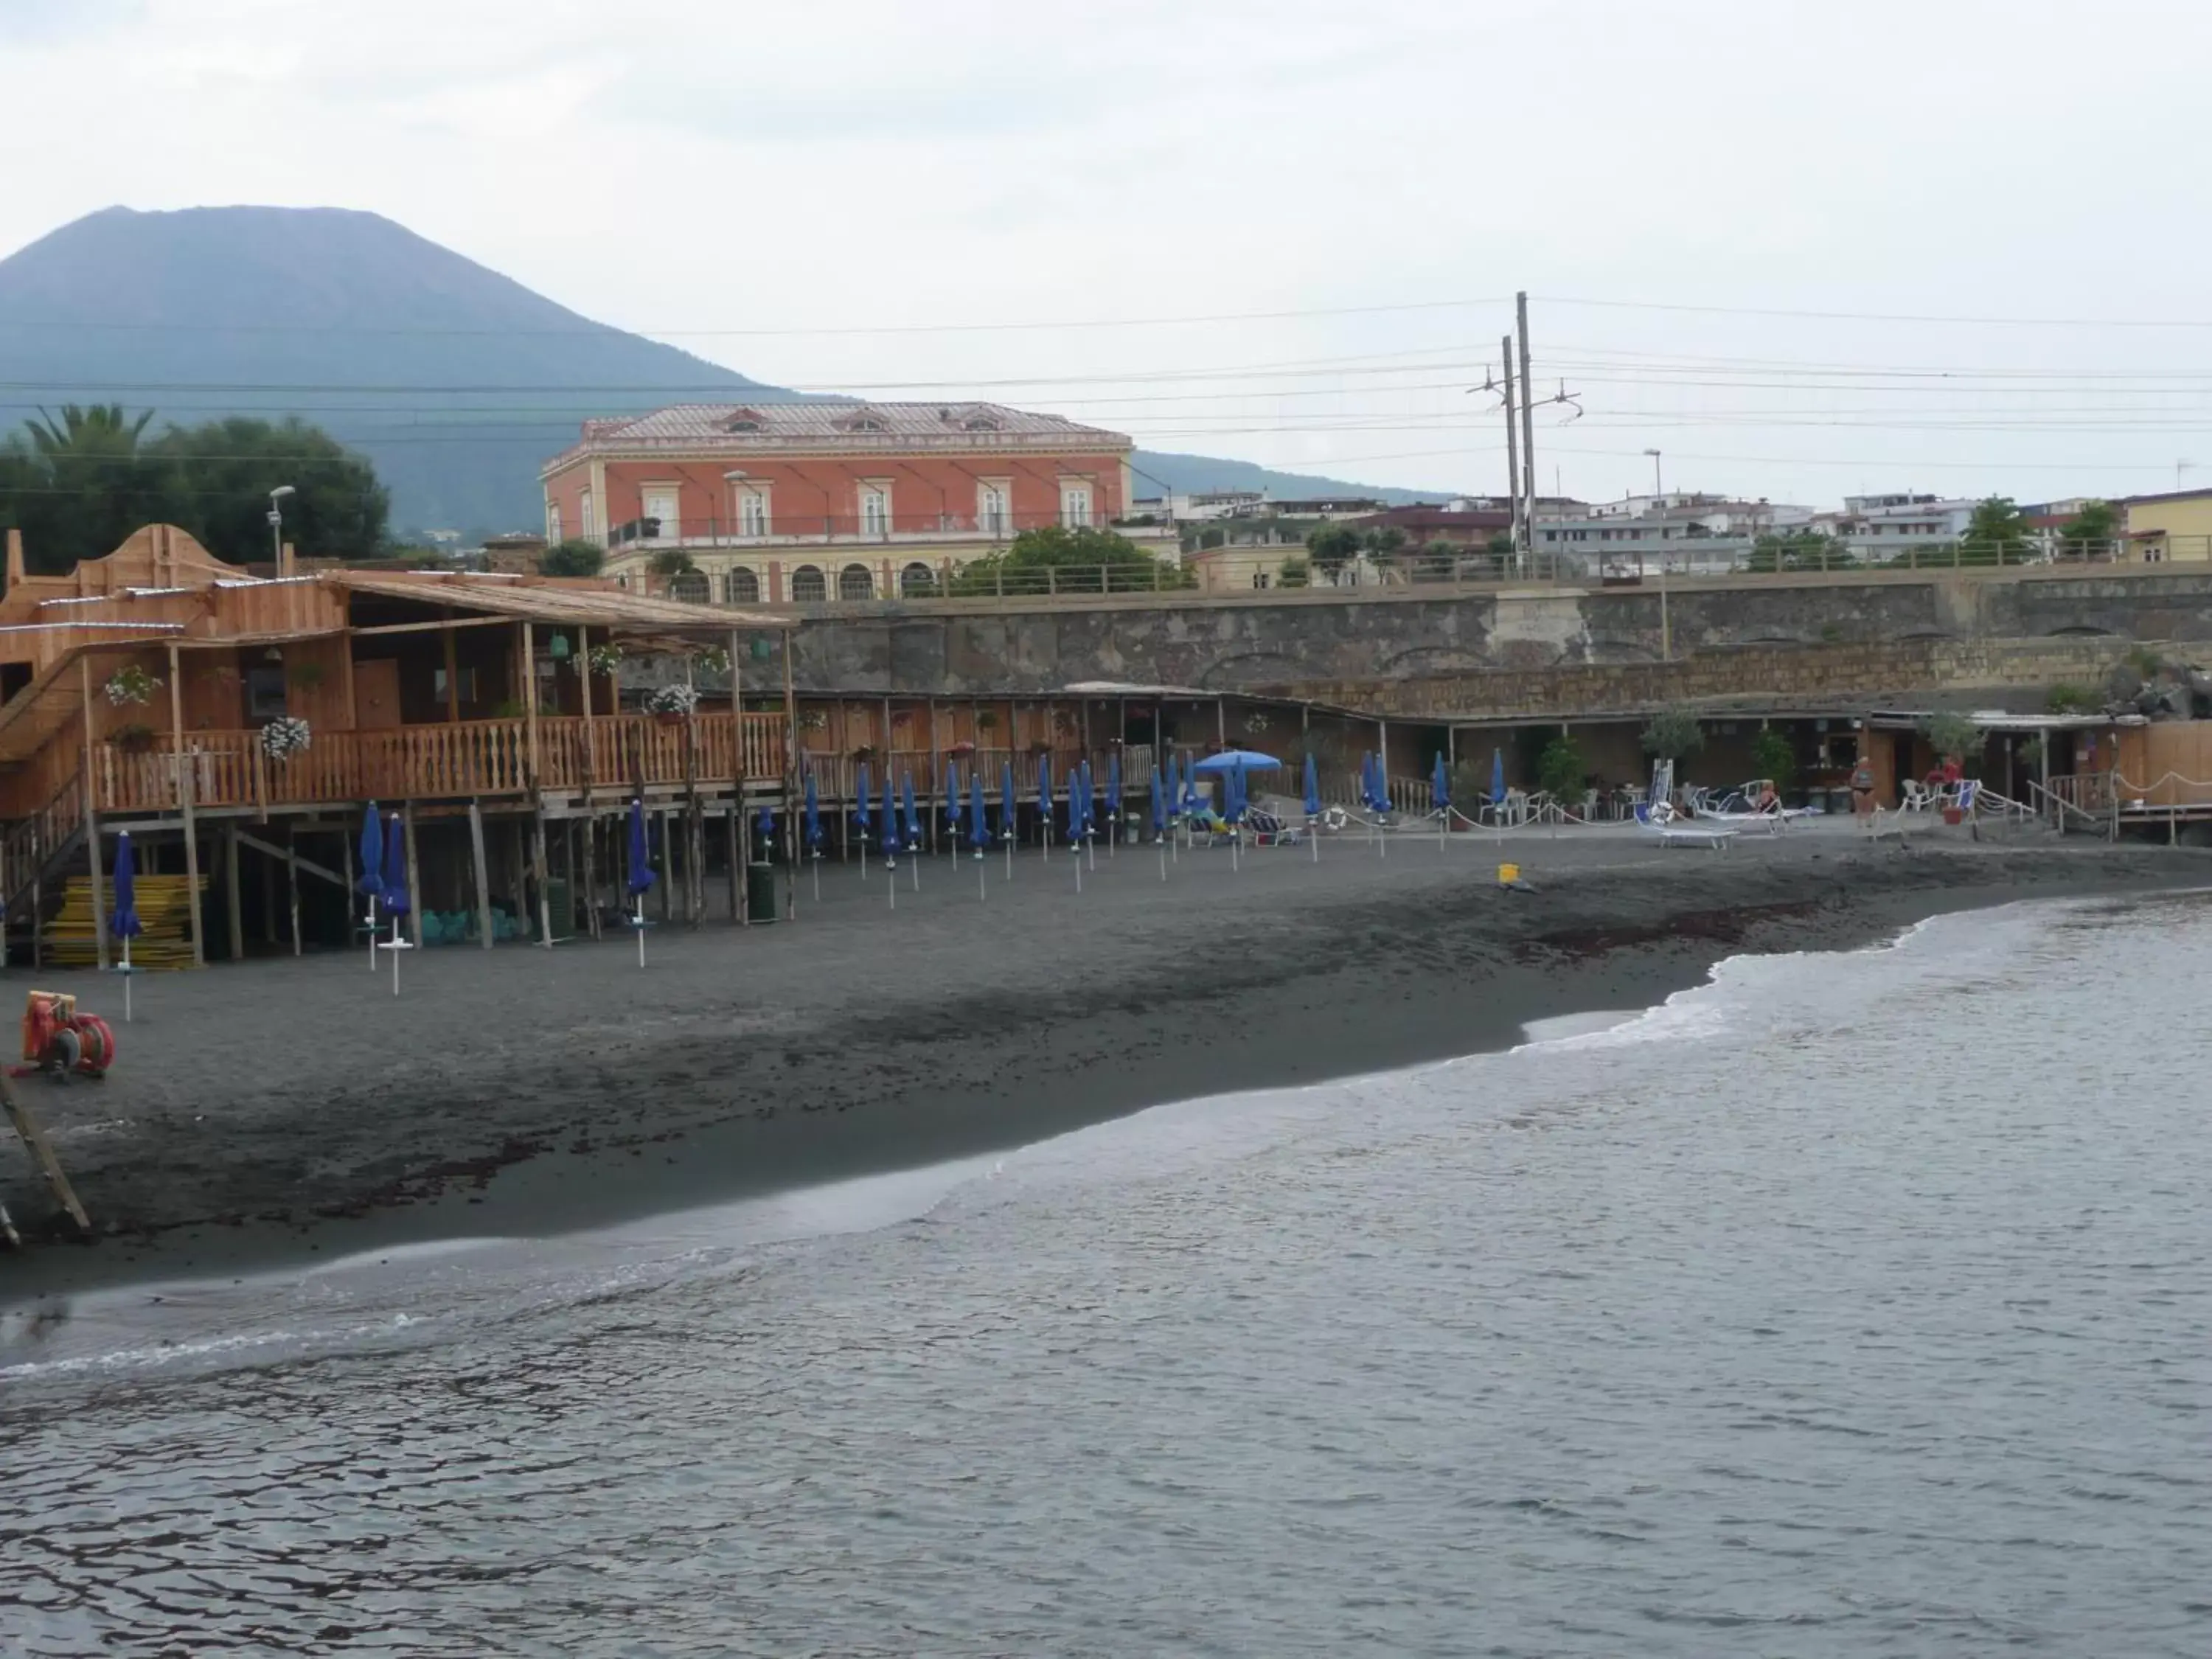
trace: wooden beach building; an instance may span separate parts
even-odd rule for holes
[[[750,809],[789,799],[796,714],[780,640],[793,618],[635,597],[605,583],[501,575],[337,569],[263,579],[216,560],[181,529],[154,525],[64,576],[27,576],[19,533],[9,531],[0,633],[0,881],[12,939],[27,939],[33,960],[106,962],[103,872],[119,830],[131,831],[152,909],[181,883],[176,908],[191,962],[204,962],[213,933],[234,957],[252,939],[293,949],[350,938],[353,845],[369,801],[404,816],[418,942],[427,915],[472,918],[486,945],[498,934],[560,937],[577,914],[596,927],[601,896],[619,883],[620,816],[640,797],[653,818],[663,910],[696,920],[707,906],[708,836],[726,838],[731,910],[738,911]],[[621,708],[612,649],[690,662],[726,653],[740,692],[674,718]],[[307,743],[286,754],[267,735],[277,723],[304,722]],[[744,679],[761,662],[780,663],[784,683],[753,690]]]

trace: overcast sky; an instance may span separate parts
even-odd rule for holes
[[[0,253],[102,205],[328,204],[377,210],[580,311],[781,383],[993,397],[1108,422],[1149,444],[1413,486],[1501,487],[1503,434],[1478,386],[1520,288],[1533,294],[1540,390],[1578,392],[1583,418],[1539,412],[1540,485],[1596,499],[1647,486],[1658,447],[1668,484],[1818,503],[1865,489],[2050,496],[2212,484],[2212,217],[2207,212],[2212,7],[2184,0],[846,0],[810,6],[736,0],[0,0],[0,100],[14,137],[0,204]]]

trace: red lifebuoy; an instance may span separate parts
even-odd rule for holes
[[[80,1039],[80,1054],[76,1069],[88,1076],[99,1077],[113,1065],[116,1055],[116,1039],[112,1029],[103,1018],[96,1015],[78,1015],[69,1023]]]

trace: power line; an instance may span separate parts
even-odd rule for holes
[[[1958,325],[2200,330],[2212,329],[2212,319],[2174,319],[2019,317],[1825,310],[1712,305],[1548,295],[1538,295],[1546,304],[1686,313],[1805,319]]]
[[[1031,321],[787,326],[767,328],[625,328],[580,318],[578,326],[548,328],[406,327],[308,324],[178,323],[0,319],[0,327],[55,331],[77,328],[108,331],[447,337],[607,337],[761,338],[1069,331],[1170,326],[1465,309],[1508,302],[1501,299],[1471,298],[1163,317]]]

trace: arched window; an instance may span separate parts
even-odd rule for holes
[[[668,598],[687,603],[707,604],[711,600],[710,580],[705,573],[694,570],[677,574],[668,580]]]
[[[843,568],[838,574],[838,593],[841,600],[868,599],[874,597],[872,578],[867,566],[853,562]]]
[[[827,599],[827,588],[824,574],[818,567],[809,564],[798,567],[793,572],[791,580],[791,597],[794,603],[821,603]]]
[[[936,575],[927,564],[915,561],[904,566],[900,574],[900,591],[902,597],[911,598],[932,596],[936,591]]]
[[[726,603],[734,605],[758,603],[761,596],[759,577],[751,568],[737,567],[729,570],[726,575],[724,588]]]

